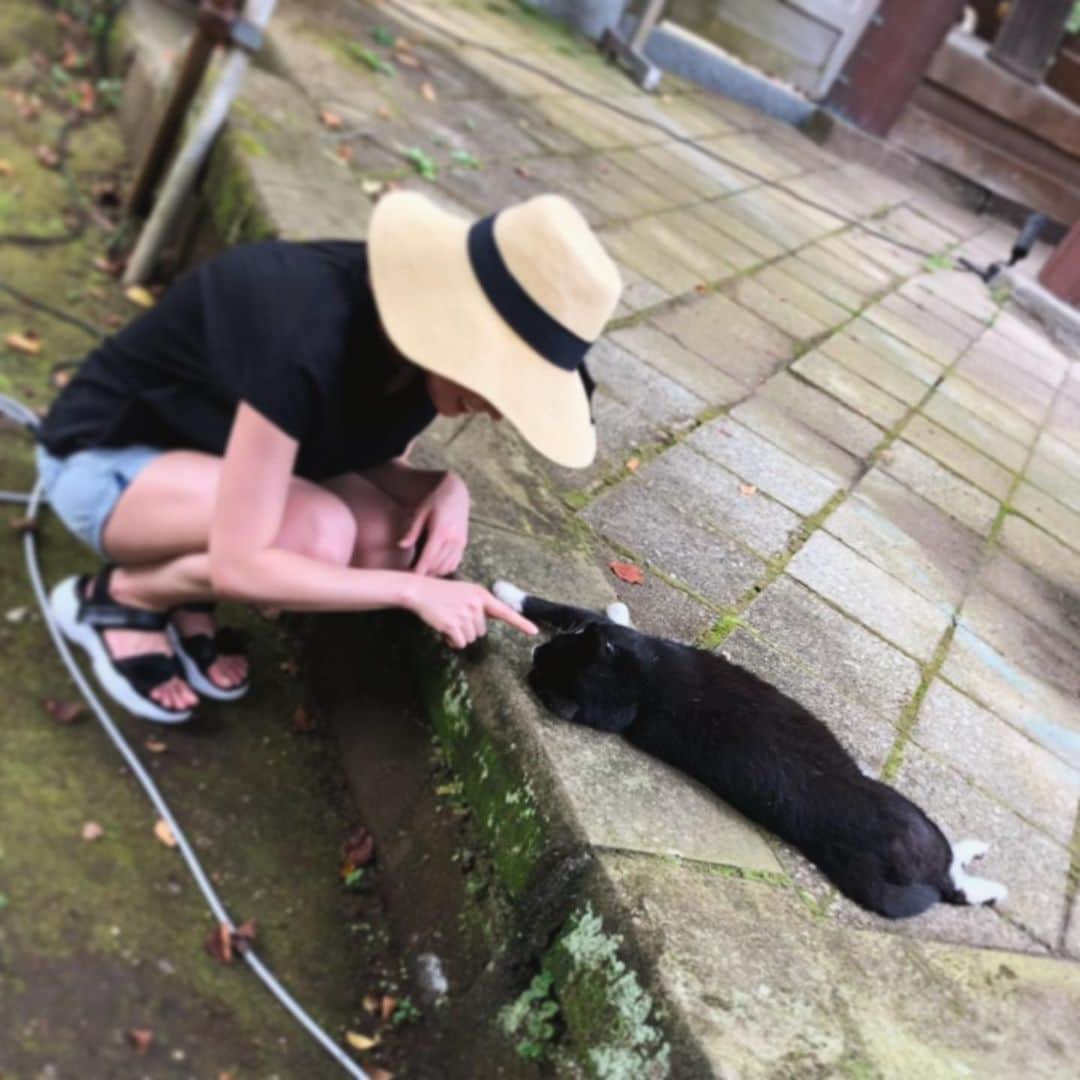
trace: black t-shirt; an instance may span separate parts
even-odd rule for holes
[[[37,438],[54,456],[63,457],[83,449],[144,444],[165,449],[186,448],[222,455],[240,401],[249,404],[300,444],[295,473],[315,481],[382,463],[400,454],[436,415],[420,370],[400,363],[381,332],[368,279],[366,246],[361,242],[333,241],[310,243],[270,241],[230,248],[182,277],[153,308],[107,339],[88,356],[43,421]]]

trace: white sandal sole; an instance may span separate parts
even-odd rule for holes
[[[90,658],[93,670],[100,686],[121,707],[141,718],[161,724],[182,724],[191,718],[193,710],[178,711],[165,709],[137,693],[131,685],[115,668],[100,636],[93,628],[78,621],[80,601],[78,594],[78,578],[73,576],[59,583],[50,593],[50,609],[57,626],[68,640],[84,649]]]
[[[246,681],[238,687],[227,689],[218,686],[204,674],[183,647],[180,635],[175,626],[170,624],[167,630],[168,637],[184,671],[186,680],[199,695],[221,702],[230,702],[238,700],[245,696],[250,689],[250,681]]]

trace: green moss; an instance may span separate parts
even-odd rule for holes
[[[274,237],[277,231],[254,187],[246,162],[250,154],[234,129],[228,129],[218,143],[212,155],[204,189],[205,199],[214,225],[224,245]]]
[[[60,44],[60,28],[54,16],[41,5],[30,0],[5,0],[0,7],[0,66],[5,66],[32,52],[41,51],[51,55]]]
[[[641,986],[636,974],[620,956],[622,937],[605,932],[602,919],[588,906],[571,917],[544,961],[544,971],[551,974],[567,1033],[592,1076],[602,1080],[644,1080],[668,1075],[670,1050],[659,1027],[652,998]]]

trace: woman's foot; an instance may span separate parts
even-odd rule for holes
[[[247,683],[249,676],[249,662],[247,656],[242,653],[219,652],[215,659],[207,666],[205,674],[216,687],[225,691],[234,690]],[[172,624],[181,640],[206,636],[212,643],[218,633],[212,611],[182,607],[174,610],[171,618]]]
[[[175,653],[166,628],[155,630],[116,629],[103,631],[102,636],[110,657],[117,662],[136,657],[159,655],[173,657]],[[191,710],[199,703],[198,696],[188,683],[177,674],[149,691],[147,696],[166,709],[173,711]],[[123,570],[118,568],[113,573],[109,583],[109,595],[115,601],[126,606],[153,611],[132,593]],[[85,584],[83,598],[89,601],[96,579],[91,577]]]

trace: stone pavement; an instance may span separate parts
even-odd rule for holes
[[[979,872],[1008,884],[1009,901],[994,910],[944,908],[892,925],[848,904],[800,857],[688,781],[613,739],[550,722],[520,689],[528,652],[501,632],[488,658],[468,671],[471,717],[494,757],[469,784],[506,785],[504,812],[486,819],[494,847],[515,840],[511,891],[527,896],[552,847],[587,855],[567,926],[596,910],[638,961],[641,984],[662,1003],[665,1049],[642,1027],[587,1037],[574,1009],[574,979],[557,984],[566,1024],[598,1075],[644,1075],[668,1060],[675,1075],[1074,1075],[1080,1049],[1080,703],[1080,366],[973,276],[944,268],[947,253],[986,263],[1008,252],[1013,229],[839,159],[768,118],[674,82],[645,97],[586,46],[510,3],[400,1],[386,4],[286,4],[274,36],[276,72],[259,72],[246,89],[210,200],[231,235],[362,233],[370,199],[386,179],[427,191],[446,205],[477,215],[542,190],[565,192],[584,210],[622,270],[626,292],[606,339],[592,353],[601,455],[583,474],[545,467],[509,430],[480,419],[436,425],[421,454],[462,470],[475,493],[473,576],[510,576],[540,594],[599,604],[621,595],[641,628],[722,651],[815,710],[870,769],[919,802],[955,840],[972,834],[992,845]],[[644,585],[622,585],[607,569],[615,558],[644,567]],[[536,836],[520,823],[522,798],[545,826]],[[408,37],[404,48],[379,45],[378,24]]]

